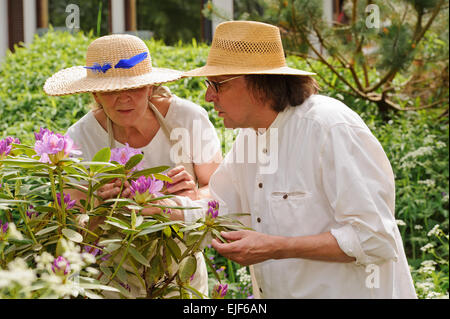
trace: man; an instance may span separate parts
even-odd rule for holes
[[[220,204],[220,214],[250,212],[253,231],[234,231],[221,234],[229,243],[213,240],[212,245],[220,254],[243,265],[254,265],[254,272],[262,298],[417,298],[394,215],[395,197],[394,177],[389,161],[380,144],[359,116],[344,104],[332,98],[316,95],[317,87],[311,73],[287,67],[278,28],[267,24],[247,21],[234,21],[221,24],[217,27],[206,66],[185,73],[184,76],[207,76],[207,89],[205,99],[213,104],[228,128],[242,128],[231,150],[210,180],[210,193]],[[186,211],[183,218],[190,223],[201,215]],[[259,160],[272,154],[270,163]],[[275,160],[276,170],[266,170]],[[255,160],[252,147],[258,155]],[[185,198],[184,204],[193,204]],[[247,160],[241,161],[243,153]]]

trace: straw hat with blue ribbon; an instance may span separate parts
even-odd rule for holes
[[[279,29],[274,26],[269,24],[251,21],[230,21],[219,24],[216,29],[208,56],[206,65],[202,67],[183,73],[183,76],[212,76],[227,75],[250,74],[268,74],[291,75],[314,75],[315,73],[305,71],[288,67],[286,62]]]
[[[44,86],[44,90],[46,94],[54,96],[88,92],[103,92],[114,91],[138,88],[148,85],[164,83],[176,80],[181,77],[181,71],[163,68],[158,68],[152,67],[151,58],[148,48],[142,40],[135,36],[124,34],[115,34],[101,37],[93,41],[89,46],[87,50],[85,66],[76,66],[64,69],[56,73],[45,82]]]

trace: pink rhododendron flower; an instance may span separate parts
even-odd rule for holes
[[[140,204],[146,203],[150,199],[155,197],[164,196],[160,192],[164,185],[163,181],[155,179],[156,178],[150,177],[146,178],[145,176],[140,176],[136,181],[132,181],[130,189],[135,201]]]
[[[52,267],[52,271],[56,274],[61,276],[66,275],[70,272],[70,264],[67,259],[61,256],[58,256],[53,262]]]
[[[208,202],[208,208],[207,213],[206,213],[208,217],[212,218],[216,218],[218,216],[219,212],[219,202],[214,200]]]
[[[77,150],[72,139],[68,136],[66,136],[41,128],[40,132],[35,135],[36,141],[34,149],[40,158],[40,162],[47,163],[51,163],[55,164],[59,162],[59,161],[72,155],[79,155],[82,153]]]
[[[70,209],[74,207],[76,203],[76,200],[71,200],[70,194],[64,194],[64,199],[65,207],[66,209]],[[56,195],[59,206],[61,206],[61,193],[57,193]]]
[[[138,154],[143,154],[140,150],[132,148],[126,143],[125,147],[111,149],[111,155],[110,162],[114,161],[122,165],[124,165],[128,162],[131,157]],[[142,162],[141,162],[132,169],[131,172],[142,169]]]
[[[0,141],[0,160],[4,159],[10,153],[12,149],[12,143],[19,144],[21,144],[20,143],[19,139],[11,137],[6,137],[5,139],[1,140]]]
[[[215,299],[222,299],[226,296],[228,288],[228,284],[216,284],[213,289],[212,294],[212,298]]]

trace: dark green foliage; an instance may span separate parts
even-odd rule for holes
[[[175,44],[180,40],[184,42],[190,42],[192,38],[199,40],[201,39],[201,18],[202,0],[193,1],[183,0],[173,0],[155,1],[137,0],[137,18],[138,30],[149,30],[154,32],[154,39],[162,39],[168,44]]]

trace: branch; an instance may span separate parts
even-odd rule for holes
[[[432,14],[432,15],[425,26],[417,36],[418,37],[413,38],[413,43],[417,45],[431,25],[434,20],[439,12],[445,0],[441,0],[437,6],[435,8]]]
[[[399,109],[404,111],[417,110],[428,109],[440,104],[444,102],[448,101],[448,99],[442,99],[427,105],[419,107],[415,107],[401,108]]]

